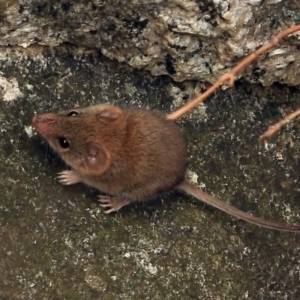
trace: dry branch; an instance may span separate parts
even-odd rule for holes
[[[274,47],[278,44],[280,40],[288,35],[300,30],[300,24],[298,24],[281,31],[277,34],[266,44],[257,49],[244,58],[234,67],[228,72],[220,76],[213,85],[208,88],[205,92],[199,95],[195,98],[180,108],[172,112],[167,115],[167,119],[174,120],[179,118],[200,103],[207,99],[211,94],[215,92],[220,85],[226,83],[232,87],[236,77],[239,73],[253,62],[256,58],[270,49]]]
[[[286,116],[275,124],[269,126],[267,130],[261,135],[259,139],[262,141],[266,141],[267,140],[274,134],[283,126],[288,123],[293,119],[299,115],[300,115],[300,108]]]

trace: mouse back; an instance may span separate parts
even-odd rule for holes
[[[164,113],[148,110],[131,108],[124,111],[127,129],[125,142],[122,149],[124,160],[118,162],[118,166],[125,164],[119,172],[125,172],[121,177],[124,184],[125,182],[130,195],[131,199],[136,200],[145,199],[159,193],[170,189],[178,185],[184,178],[188,162],[187,146],[186,141],[182,135],[180,129],[174,122],[167,120]]]

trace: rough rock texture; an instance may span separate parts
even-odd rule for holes
[[[282,29],[300,21],[300,2],[295,0],[181,0],[132,1],[116,0],[71,1],[63,0],[29,0],[15,1],[0,0],[0,45],[20,45],[25,47],[34,43],[51,46],[55,46],[67,42],[80,46],[99,49],[106,56],[129,64],[134,67],[150,70],[153,75],[167,74],[177,81],[192,79],[211,82],[245,55],[267,41],[271,35]],[[300,84],[300,50],[300,34],[288,38],[281,46],[267,55],[247,72],[247,79],[269,85],[274,81],[294,85]]]
[[[270,34],[299,21],[299,1],[260,0],[230,1],[82,1],[26,1],[0,0],[0,131],[0,299],[109,299],[217,299],[300,299],[300,235],[275,232],[247,224],[174,191],[150,203],[131,205],[116,214],[108,216],[102,213],[96,200],[97,192],[83,185],[60,186],[55,177],[65,166],[34,133],[29,125],[31,116],[37,112],[52,111],[104,102],[131,106],[135,105],[169,111],[180,105],[202,88],[199,82],[174,83],[168,76],[152,78],[148,72],[133,69],[127,65],[149,70],[154,74],[167,74],[179,81],[189,78],[211,81],[245,53],[269,39]],[[299,202],[300,127],[297,121],[288,124],[265,146],[257,142],[258,136],[270,124],[300,105],[300,90],[277,83],[268,88],[239,81],[234,89],[220,90],[210,99],[182,118],[179,123],[189,142],[191,178],[219,198],[255,215],[286,223],[300,224]],[[276,81],[299,84],[298,52],[294,51],[299,39],[295,36],[289,38],[278,48],[264,57],[259,68],[255,65],[246,78],[268,84]],[[128,63],[123,64],[107,59],[101,52],[107,56]]]
[[[168,111],[186,99],[195,83],[174,83],[167,77],[152,78],[147,72],[133,70],[126,65],[111,61],[92,52],[81,52],[69,46],[43,51],[37,47],[26,49],[0,49],[1,74],[0,79],[0,291],[0,299],[60,299],[64,300],[181,299],[234,299],[300,299],[300,234],[280,233],[264,229],[239,221],[188,196],[174,192],[160,197],[153,202],[128,206],[116,214],[106,215],[100,210],[96,198],[97,192],[83,185],[61,186],[56,179],[56,173],[64,169],[64,165],[32,131],[28,121],[35,112],[56,111],[77,105],[82,106],[103,102],[132,106],[136,105]],[[300,141],[298,121],[285,126],[270,142],[267,149],[256,140],[267,125],[300,104],[300,91],[277,84],[268,88],[255,84],[251,85],[238,82],[234,89],[220,90],[208,101],[180,120],[180,125],[189,140],[191,177],[208,191],[242,209],[256,215],[281,222],[300,223],[299,188]]]

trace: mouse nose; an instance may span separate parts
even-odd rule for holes
[[[55,127],[53,124],[55,120],[53,118],[52,114],[45,113],[45,114],[34,115],[31,120],[31,124],[35,129],[41,133],[48,133],[52,132]]]
[[[39,115],[34,115],[31,120],[31,125],[37,129],[44,123],[45,119]]]
[[[39,115],[34,115],[31,120],[31,124],[33,125],[38,123],[42,123],[51,121],[51,118],[47,115],[49,114],[41,114]]]
[[[32,127],[33,125],[35,128],[36,125],[40,120],[39,116],[35,115],[34,115],[31,120]]]
[[[37,116],[36,115],[32,117],[31,120],[31,124],[34,125],[37,121]]]

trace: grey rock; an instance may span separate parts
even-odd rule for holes
[[[82,0],[74,2],[68,1],[51,1],[41,0],[14,1],[0,0],[0,45],[21,46],[26,47],[35,43],[52,47],[65,43],[71,43],[81,47],[96,48],[109,58],[124,62],[136,68],[148,70],[154,75],[170,75],[175,81],[194,80],[211,82],[230,68],[241,58],[269,40],[273,34],[300,21],[300,5],[298,1],[290,0],[283,1],[241,0],[212,0],[200,1],[192,0],[144,1],[98,0],[90,1]],[[300,84],[299,67],[300,56],[299,45],[299,33],[287,39],[277,48],[250,67],[245,76],[247,80],[267,85],[278,82],[294,85]]]

